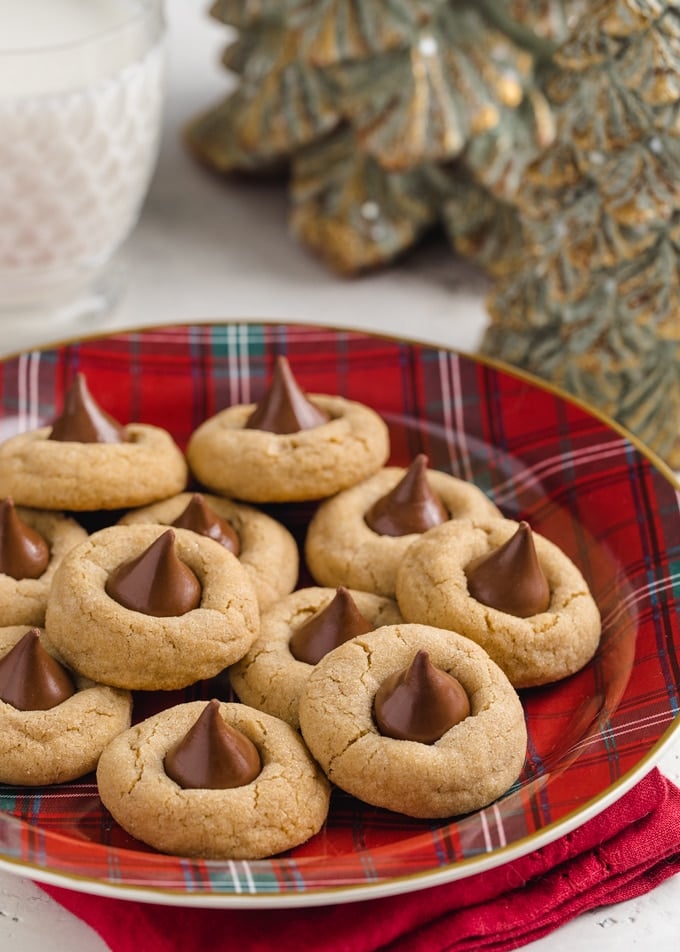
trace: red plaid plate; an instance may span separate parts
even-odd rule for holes
[[[304,390],[340,394],[375,407],[390,425],[393,464],[404,465],[420,452],[428,454],[431,466],[477,483],[509,517],[526,519],[539,532],[556,542],[581,568],[601,609],[604,626],[601,645],[594,660],[575,676],[552,686],[522,692],[529,733],[528,758],[518,783],[500,800],[478,813],[445,821],[416,821],[369,806],[336,791],[326,827],[304,846],[264,862],[209,862],[162,855],[131,839],[115,824],[98,799],[93,776],[54,788],[0,787],[0,866],[85,891],[162,902],[226,906],[314,905],[404,892],[467,876],[515,858],[570,831],[620,797],[648,770],[677,727],[680,701],[680,501],[670,473],[613,426],[571,400],[519,374],[444,349],[358,333],[302,326],[225,323],[148,330],[83,341],[12,357],[0,365],[0,439],[50,421],[61,409],[63,395],[76,371],[83,371],[98,402],[121,422],[143,421],[167,427],[182,446],[200,421],[231,403],[257,401],[269,379],[276,354],[286,353]],[[136,696],[137,719],[159,705],[216,694],[210,682],[170,696]],[[275,512],[301,539],[311,510],[302,506]]]

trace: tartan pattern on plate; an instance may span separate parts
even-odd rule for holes
[[[183,448],[197,424],[228,404],[257,401],[266,388],[277,353],[287,354],[299,383],[310,393],[338,393],[376,408],[390,426],[393,465],[406,465],[419,451],[428,454],[431,466],[478,483],[509,517],[527,519],[535,529],[557,543],[580,566],[598,602],[604,622],[602,643],[593,662],[560,684],[522,692],[529,731],[528,759],[519,782],[504,798],[476,814],[447,821],[417,821],[376,809],[335,790],[328,824],[315,838],[285,856],[257,862],[204,862],[157,854],[120,830],[99,802],[93,777],[49,789],[0,788],[0,858],[59,876],[86,889],[101,882],[118,888],[137,887],[228,902],[244,897],[319,896],[330,902],[339,889],[395,882],[426,885],[475,873],[578,825],[583,812],[616,797],[650,762],[652,750],[673,733],[680,704],[680,511],[678,491],[648,457],[620,433],[578,405],[516,374],[443,349],[352,332],[277,324],[224,323],[155,329],[83,341],[10,359],[0,366],[0,438],[49,422],[58,412],[74,372],[83,371],[98,402],[121,423],[138,420],[168,428]],[[138,720],[159,705],[215,695],[218,686],[208,682],[171,695],[136,697],[135,709]],[[310,512],[310,507],[276,507],[276,513],[301,540]]]

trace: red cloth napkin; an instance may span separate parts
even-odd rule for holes
[[[282,952],[374,952],[422,952],[515,949],[544,935],[586,910],[636,897],[680,871],[680,790],[655,769],[609,808],[573,832],[536,851],[507,864],[462,880],[402,895],[335,906],[262,910],[221,910],[166,906],[93,896],[51,886],[41,886],[62,905],[91,925],[115,952],[171,952],[203,948],[219,952],[235,949],[268,952],[274,947]]]

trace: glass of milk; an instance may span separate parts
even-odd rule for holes
[[[0,0],[0,329],[5,347],[11,343],[11,325],[26,321],[39,322],[49,331],[57,323],[101,315],[112,307],[121,288],[121,269],[115,256],[136,223],[157,160],[163,100],[163,0]]]

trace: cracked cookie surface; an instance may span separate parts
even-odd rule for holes
[[[299,728],[298,705],[305,683],[316,666],[299,660],[291,652],[289,644],[292,633],[328,604],[336,594],[336,589],[311,587],[296,591],[281,601],[262,616],[260,633],[245,656],[228,670],[230,682],[242,702],[285,720],[295,728]],[[395,601],[364,592],[350,591],[351,596],[360,612],[373,627],[398,623],[402,619]]]
[[[296,543],[290,532],[279,522],[251,506],[211,494],[204,494],[205,503],[220,517],[229,522],[239,537],[240,545],[239,560],[252,582],[261,609],[267,608],[292,591],[297,581],[299,566],[299,557]],[[192,493],[186,492],[127,514],[120,520],[120,524],[154,523],[168,526],[184,511],[191,500]]]
[[[125,608],[104,591],[109,573],[121,564],[141,554],[167,527],[160,525],[144,524],[111,527],[98,531],[66,555],[54,577],[47,604],[46,635],[69,665],[95,680],[119,687],[143,690],[177,689],[214,675],[244,655],[259,629],[259,612],[256,596],[249,578],[235,556],[218,543],[189,530],[174,529],[179,558],[194,571],[201,584],[201,605],[179,616],[157,617]]]
[[[72,671],[77,689],[73,695],[50,709],[29,711],[20,710],[0,699],[0,781],[7,784],[24,785],[49,785],[74,780],[94,770],[102,750],[116,736],[130,726],[132,699],[129,692],[101,685]],[[4,657],[29,630],[26,626],[10,626],[0,629],[0,657]],[[63,663],[62,659],[45,638],[43,631],[41,641],[46,650]]]
[[[321,503],[309,526],[305,543],[305,558],[313,576],[319,585],[330,586],[340,585],[393,597],[395,592],[397,568],[407,549],[420,535],[413,533],[400,536],[381,535],[370,528],[363,517],[376,501],[392,490],[407,472],[404,468],[386,467],[358,484]],[[433,492],[437,494],[451,518],[488,518],[502,516],[495,504],[475,485],[431,468],[426,475]]]
[[[537,556],[550,587],[550,603],[546,612],[521,618],[483,604],[469,594],[465,566],[502,545],[517,531],[519,524],[512,520],[502,520],[449,522],[430,530],[408,550],[398,570],[396,591],[398,604],[406,620],[458,631],[480,644],[504,671],[515,687],[529,687],[557,681],[579,670],[591,659],[599,644],[601,625],[599,610],[579,569],[557,545],[534,531],[533,538]]]
[[[123,428],[128,441],[119,443],[87,443],[55,441],[48,439],[52,427],[44,427],[13,436],[0,444],[0,497],[11,496],[17,504],[44,509],[82,511],[103,509],[107,510],[145,505],[180,492],[187,485],[188,469],[183,454],[167,431],[149,424],[133,423]]]
[[[246,429],[244,425],[256,406],[239,404],[221,411],[200,425],[191,436],[187,448],[187,457],[192,472],[203,485],[221,494],[252,502],[281,502],[314,500],[327,497],[360,481],[383,465],[389,454],[389,438],[387,426],[377,413],[365,405],[337,396],[309,394],[309,399],[330,415],[331,420],[318,426],[288,434],[278,434],[256,429]]]
[[[435,818],[467,813],[483,807],[505,793],[519,775],[525,758],[527,736],[522,706],[518,696],[501,670],[477,644],[458,634],[423,625],[405,624],[384,627],[341,645],[320,661],[309,677],[300,701],[300,724],[304,740],[330,780],[349,793],[369,803],[414,817]],[[427,650],[433,665],[458,679],[468,696],[472,713],[431,745],[381,735],[373,716],[373,701],[378,688],[388,676],[408,666],[419,649]]]
[[[4,626],[17,625],[42,626],[44,622],[48,595],[54,574],[65,554],[78,544],[87,538],[87,532],[74,520],[60,513],[17,507],[17,511],[22,520],[42,537],[48,545],[50,554],[48,563],[44,572],[36,579],[16,579],[0,572],[0,616]]]
[[[199,701],[174,706],[140,723],[113,740],[100,759],[97,776],[100,797],[119,824],[133,836],[166,853],[217,859],[256,859],[270,856],[300,844],[319,831],[327,816],[331,787],[296,731],[284,722],[241,704],[220,702],[220,714],[229,725],[242,732],[258,749],[262,763],[261,773],[248,784],[230,789],[184,789],[166,775],[163,763],[167,751],[189,731],[207,703]]]

